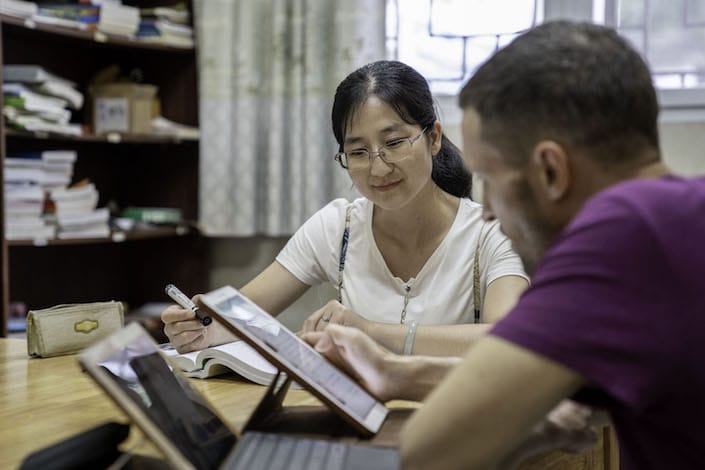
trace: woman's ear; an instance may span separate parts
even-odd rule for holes
[[[431,145],[431,153],[433,156],[437,155],[440,151],[442,143],[442,126],[440,121],[436,120],[431,128],[427,131]]]
[[[549,200],[557,201],[563,198],[567,193],[572,183],[572,176],[569,158],[565,148],[555,141],[545,140],[537,143],[533,150],[531,158],[534,166],[537,171],[538,181],[541,186],[544,193]]]

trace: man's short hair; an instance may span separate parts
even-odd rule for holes
[[[542,139],[554,140],[568,147],[586,151],[593,158],[607,164],[625,161],[647,148],[659,148],[657,120],[658,116],[658,103],[648,67],[637,52],[613,29],[593,24],[557,21],[544,24],[525,32],[483,64],[463,88],[459,99],[462,109],[473,107],[479,114],[482,122],[482,138],[498,147],[516,163],[524,161],[535,144]]]

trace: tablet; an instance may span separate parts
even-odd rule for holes
[[[363,435],[370,436],[378,432],[388,412],[386,407],[346,374],[332,364],[307,343],[301,339],[273,317],[244,296],[237,290],[229,285],[200,296],[199,301],[209,313],[229,330],[252,346],[274,365],[335,411]]]
[[[192,387],[182,375],[171,370],[159,351],[158,346],[145,330],[135,322],[82,351],[78,359],[81,366],[126,413],[163,453],[173,467],[182,469],[216,469],[232,450],[237,440],[236,435],[216,413],[202,395]]]
[[[96,343],[81,353],[78,359],[81,365],[143,432],[163,453],[171,468],[190,470],[242,469],[257,470],[276,468],[303,470],[322,468],[333,470],[386,470],[399,468],[399,454],[397,450],[325,440],[249,431],[239,438],[208,403],[204,396],[192,387],[182,374],[171,369],[152,338],[139,324],[132,323],[123,329]],[[141,468],[145,465],[136,463],[130,467]],[[252,413],[258,414],[259,406]]]

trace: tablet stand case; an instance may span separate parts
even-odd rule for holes
[[[127,437],[129,433],[129,425],[113,422],[109,422],[88,430],[33,453],[26,457],[20,466],[20,470],[38,470],[84,468],[106,468],[122,454],[118,447]]]
[[[381,447],[398,447],[399,432],[405,420],[415,410],[411,408],[399,408],[391,409],[380,431],[370,439],[363,439],[353,427],[325,406],[283,406],[283,401],[293,380],[280,370],[272,381],[263,397],[243,429],[243,433],[249,430],[299,435],[318,438],[339,440],[345,442],[362,442]],[[123,454],[118,447],[128,437],[130,425],[125,424],[109,422],[78,434],[51,446],[39,450],[27,456],[20,466],[20,470],[39,470],[101,468],[107,468]],[[158,470],[170,468],[165,461],[154,458],[137,455],[132,455],[124,469],[137,470],[141,469]]]
[[[249,430],[302,435],[319,438],[330,438],[347,442],[354,442],[359,441],[382,447],[398,447],[399,432],[405,421],[415,410],[414,408],[396,408],[390,409],[386,419],[378,433],[370,439],[362,438],[356,429],[345,421],[338,415],[325,406],[284,406],[283,401],[292,380],[279,370],[260,402],[243,429],[243,433]]]
[[[116,463],[121,457],[125,459],[125,464],[117,467],[124,470],[166,470],[171,468],[165,461],[157,458],[139,455],[127,455],[119,450],[119,445],[127,438],[131,425],[114,422],[107,422],[28,455],[20,465],[19,470],[64,470],[105,469]]]

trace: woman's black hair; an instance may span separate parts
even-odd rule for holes
[[[332,112],[332,122],[333,132],[339,145],[339,151],[343,150],[344,135],[348,125],[356,112],[370,96],[375,96],[393,108],[406,123],[418,125],[430,131],[437,119],[432,96],[427,82],[423,76],[411,67],[401,62],[384,60],[371,63],[360,68],[349,75],[340,83],[336,91]],[[432,179],[443,191],[458,197],[471,197],[472,176],[465,167],[460,150],[443,134],[440,152],[433,158]]]

